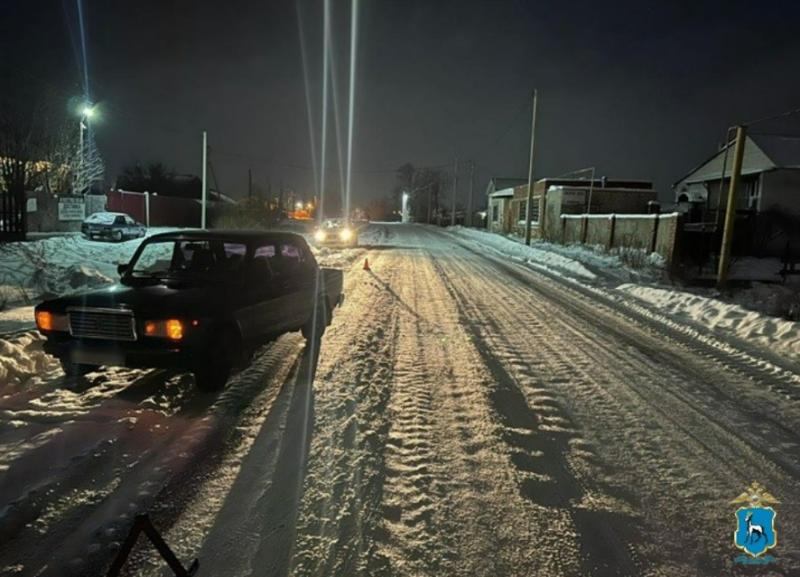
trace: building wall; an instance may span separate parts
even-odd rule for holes
[[[489,199],[489,204],[487,214],[488,230],[501,234],[507,234],[510,232],[511,218],[511,197],[496,197]],[[495,222],[493,218],[495,207],[497,207],[498,218]]]
[[[583,214],[589,211],[593,214],[643,214],[647,212],[649,201],[656,200],[657,194],[653,189],[639,189],[597,188],[591,190],[591,207],[589,207],[589,188],[579,187],[552,186],[547,192],[543,233],[543,238],[559,243],[562,235],[560,218],[562,214]],[[589,230],[593,235],[592,228],[591,224]]]
[[[201,205],[197,200],[191,199],[150,194],[150,213],[149,226],[199,227],[201,222]],[[147,224],[145,197],[144,193],[116,190],[108,192],[108,210],[114,212],[122,212],[128,214],[137,221]],[[209,203],[210,210],[213,203]]]
[[[800,215],[800,169],[781,169],[762,173],[761,193],[759,212],[770,210],[779,210],[788,214]]]
[[[34,201],[36,209],[27,213],[28,232],[77,232],[81,230],[82,219],[74,220],[59,220],[59,197],[55,195],[41,191],[27,193],[28,202]],[[82,199],[84,206],[84,215],[88,216],[93,213],[105,210],[106,204],[106,195],[86,195],[82,197],[73,197]]]

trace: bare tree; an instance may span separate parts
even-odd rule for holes
[[[20,230],[24,232],[27,228],[26,215],[26,191],[34,188],[41,175],[43,164],[41,160],[41,124],[37,122],[38,116],[38,107],[21,106],[11,102],[3,102],[0,108],[0,195],[2,199],[0,206],[0,234]]]
[[[97,147],[92,130],[87,127],[82,140],[82,150],[79,144],[77,158],[73,161],[72,180],[72,189],[74,194],[84,194],[90,191],[95,183],[99,183],[103,182],[105,174],[105,165]]]

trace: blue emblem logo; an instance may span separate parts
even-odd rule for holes
[[[734,534],[734,544],[753,558],[761,556],[777,544],[777,534],[775,525],[776,511],[771,505],[778,504],[778,500],[764,489],[760,484],[754,482],[745,492],[731,502],[740,506],[735,513],[737,524]]]

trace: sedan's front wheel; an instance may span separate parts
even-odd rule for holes
[[[61,367],[66,377],[76,377],[83,376],[98,369],[99,365],[73,363],[65,360],[60,360]]]
[[[208,358],[202,361],[194,370],[195,382],[198,389],[205,392],[211,392],[223,389],[232,371],[236,357],[239,339],[232,331],[222,330],[214,340],[208,353]]]

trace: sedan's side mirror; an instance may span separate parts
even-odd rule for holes
[[[129,267],[129,263],[119,263],[117,266],[117,271],[120,276],[122,276],[125,274]]]

